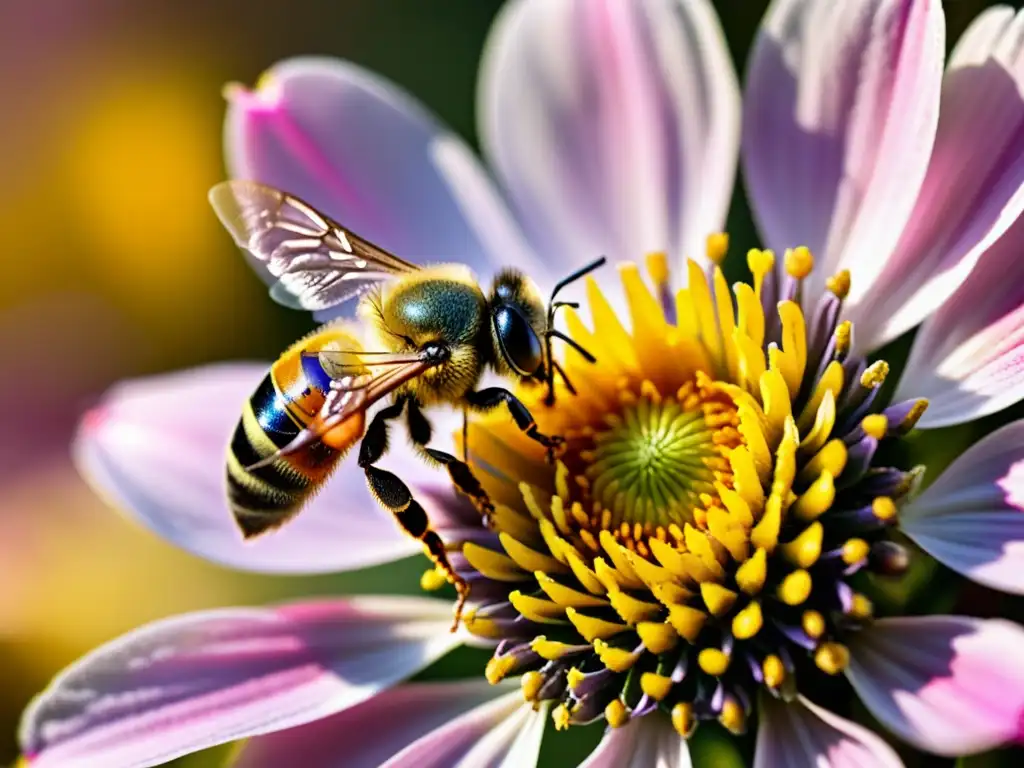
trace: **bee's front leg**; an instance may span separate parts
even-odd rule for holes
[[[505,403],[513,419],[519,428],[529,437],[547,448],[548,460],[553,461],[555,452],[564,442],[564,438],[556,435],[550,436],[540,432],[530,412],[522,402],[509,390],[499,387],[494,387],[481,390],[469,392],[466,396],[467,403],[476,410],[487,411],[497,407],[501,404]]]

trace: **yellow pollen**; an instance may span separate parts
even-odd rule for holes
[[[527,702],[531,702],[535,701],[545,681],[544,675],[537,671],[528,671],[522,675],[520,683],[523,696]]]
[[[696,721],[694,717],[692,705],[686,702],[680,702],[675,705],[671,712],[671,720],[674,727],[678,734],[684,738],[691,736],[696,726]]]
[[[872,511],[876,518],[886,522],[892,520],[897,514],[897,507],[891,498],[887,497],[876,497],[872,503]]]
[[[814,265],[814,259],[809,249],[805,246],[801,246],[793,249],[786,249],[784,262],[786,272],[792,277],[798,279],[805,279],[811,272]]]
[[[672,678],[651,672],[642,673],[641,680],[641,688],[644,693],[656,701],[660,701],[667,697],[670,692],[673,685]]]
[[[485,676],[488,682],[493,685],[498,684],[515,666],[515,657],[510,654],[502,657],[491,658],[486,665]]]
[[[777,589],[777,593],[780,600],[789,605],[794,606],[802,604],[809,596],[812,588],[812,580],[810,574],[804,570],[796,570],[787,575]]]
[[[870,599],[863,594],[857,593],[853,598],[851,607],[848,613],[850,617],[860,620],[865,620],[870,619],[873,615],[873,605]]]
[[[420,587],[425,591],[435,591],[440,589],[448,583],[444,572],[436,568],[426,570],[421,576]]]
[[[851,279],[850,272],[845,269],[826,279],[826,288],[841,300],[845,300],[849,293],[851,286]]]
[[[760,605],[756,602],[751,602],[744,608],[735,615],[732,621],[732,632],[737,639],[744,640],[754,637],[760,630],[763,624],[763,618]]]
[[[754,595],[760,592],[765,582],[767,574],[767,552],[763,549],[758,549],[750,559],[745,562],[737,569],[736,580],[739,587],[747,594]]]
[[[585,679],[585,673],[584,673],[576,667],[572,667],[567,674],[567,678],[566,679],[568,688],[574,691]]]
[[[741,704],[733,696],[728,696],[723,703],[722,711],[718,718],[720,723],[733,734],[740,735],[746,731],[746,715]]]
[[[875,389],[883,384],[889,372],[889,367],[887,361],[880,360],[867,367],[861,376],[860,382],[863,387],[870,389]]]
[[[876,440],[880,440],[885,437],[888,427],[888,421],[884,414],[872,414],[863,418],[861,422],[861,426],[865,433]]]
[[[605,708],[604,712],[606,720],[609,726],[613,728],[619,728],[626,724],[630,719],[630,715],[624,703],[619,699],[613,699]]]
[[[870,546],[862,539],[850,539],[844,545],[842,551],[842,558],[845,564],[849,565],[853,565],[865,559],[868,555],[870,551]]]
[[[650,276],[653,283],[657,286],[667,286],[670,281],[670,271],[667,256],[664,252],[652,252],[647,255],[646,260],[647,271]]]
[[[898,426],[902,432],[908,432],[913,428],[927,409],[929,402],[927,399],[918,399],[911,408],[908,414]]]
[[[803,613],[801,620],[801,625],[805,633],[814,640],[818,639],[825,633],[826,625],[824,616],[819,612],[815,610],[808,610]]]
[[[725,673],[729,667],[730,657],[721,650],[713,648],[706,648],[701,650],[698,656],[698,663],[702,670],[708,674],[714,676],[719,676]]]
[[[552,717],[556,730],[560,731],[569,729],[571,714],[566,704],[562,703],[552,710]]]
[[[765,683],[771,688],[777,688],[782,685],[786,677],[786,672],[784,664],[778,656],[774,655],[769,655],[764,660],[762,664],[762,671]]]
[[[852,345],[852,324],[849,320],[839,323],[833,335],[836,343],[836,349],[837,353],[843,356],[849,353]]]
[[[713,233],[708,236],[706,242],[706,254],[709,260],[714,264],[718,265],[722,264],[727,254],[729,243],[729,237],[727,233]]]
[[[845,670],[849,662],[849,652],[845,645],[833,642],[826,642],[819,646],[814,655],[815,664],[823,671],[830,675],[836,675]]]

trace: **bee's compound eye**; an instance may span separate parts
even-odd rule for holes
[[[543,362],[543,355],[541,341],[521,312],[510,306],[499,306],[493,311],[492,322],[502,355],[511,368],[520,375],[529,376],[535,374]]]

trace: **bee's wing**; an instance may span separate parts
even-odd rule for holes
[[[252,181],[232,180],[215,185],[209,192],[209,199],[220,220],[238,245],[249,255],[252,266],[271,287],[271,298],[285,306],[319,312],[343,303],[364,293],[374,285],[395,275],[415,271],[419,268],[346,230],[334,221],[299,199],[273,188]]]
[[[437,364],[414,355],[336,351],[322,351],[317,354],[325,370],[331,377],[330,387],[320,412],[291,442],[270,456],[251,466],[250,470],[271,464],[279,458],[296,452],[315,442],[353,416],[364,412],[381,399],[392,393],[399,387]],[[354,361],[353,357],[360,354],[371,355],[369,361]]]

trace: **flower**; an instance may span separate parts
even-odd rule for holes
[[[766,249],[747,254],[753,282],[729,288],[719,268],[728,240],[719,235],[730,192],[741,123],[737,87],[710,4],[696,0],[517,0],[503,10],[486,49],[480,97],[483,144],[507,198],[508,207],[463,144],[396,89],[347,63],[304,59],[277,65],[254,91],[230,90],[226,148],[230,172],[288,189],[407,258],[464,260],[486,278],[497,264],[515,263],[545,282],[603,252],[620,262],[620,278],[586,286],[590,321],[568,314],[569,333],[598,356],[593,367],[567,354],[567,372],[585,385],[550,408],[530,400],[540,427],[568,438],[554,466],[499,413],[473,423],[468,447],[481,480],[498,505],[490,531],[444,481],[395,445],[388,457],[420,498],[474,590],[465,629],[450,635],[446,604],[425,598],[363,598],[189,615],[150,625],[96,651],[60,675],[26,713],[21,740],[34,765],[148,765],[213,744],[249,736],[240,765],[277,765],[298,753],[317,765],[534,765],[543,728],[602,718],[611,726],[585,765],[689,765],[685,734],[711,718],[738,732],[757,722],[756,765],[900,765],[884,739],[821,705],[841,674],[882,725],[918,748],[944,755],[966,754],[1020,738],[1024,697],[1023,629],[1008,621],[955,616],[879,617],[861,585],[906,567],[907,540],[967,578],[1007,592],[1023,593],[1024,422],[1012,422],[974,444],[921,493],[922,469],[898,466],[898,443],[908,430],[962,423],[1000,410],[1024,397],[1020,281],[1024,163],[1019,56],[1024,17],[1003,6],[980,15],[945,62],[941,4],[927,0],[774,0],[752,53],[742,122],[743,170]],[[222,494],[222,453],[239,407],[265,369],[236,364],[124,384],[83,422],[78,459],[95,484],[142,521],[189,549],[240,568],[293,572],[360,567],[413,551],[372,504],[352,463],[295,523],[246,548],[234,533]],[[398,684],[464,640],[496,646],[478,681]],[[864,355],[923,320],[890,405],[881,384],[898,378],[894,365]],[[649,283],[632,262],[646,256]]]

